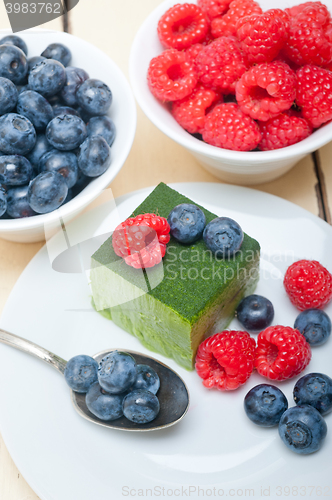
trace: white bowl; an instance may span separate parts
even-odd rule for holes
[[[238,152],[215,147],[198,140],[185,131],[174,119],[166,106],[156,99],[149,90],[146,76],[150,60],[164,50],[157,36],[157,27],[158,21],[164,12],[176,3],[185,3],[191,0],[166,0],[154,10],[139,29],[132,46],[130,58],[130,78],[135,96],[140,106],[149,119],[166,135],[190,151],[205,169],[224,181],[238,184],[249,185],[270,181],[280,176],[289,170],[307,154],[316,150],[332,140],[332,123],[325,125],[301,142],[286,148],[264,152]],[[275,8],[284,8],[299,4],[302,0],[258,0],[264,10]],[[332,14],[332,0],[323,0],[329,9]]]
[[[92,180],[86,188],[69,202],[53,212],[21,219],[0,219],[0,237],[9,240],[19,242],[31,242],[40,241],[45,238],[45,228],[56,226],[59,219],[59,214],[68,221],[77,215],[105,189],[120,171],[130,151],[134,139],[136,127],[136,104],[129,83],[117,65],[103,52],[89,43],[77,37],[66,33],[48,30],[34,29],[18,34],[28,44],[28,57],[39,55],[50,43],[55,42],[63,43],[69,47],[73,56],[70,65],[80,67],[86,70],[91,78],[97,78],[108,84],[112,91],[113,99],[109,114],[116,126],[116,138],[111,148],[112,162],[108,170],[102,175]],[[0,34],[0,38],[11,33],[9,30],[2,30]]]

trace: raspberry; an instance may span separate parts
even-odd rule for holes
[[[329,23],[331,17],[329,12],[326,6],[318,1],[316,2],[308,2],[289,8],[285,8],[285,12],[290,18],[294,18],[299,16],[300,14],[305,13],[306,16],[308,16],[308,12],[311,12],[311,15],[314,15],[317,22],[324,26]]]
[[[196,58],[196,66],[198,77],[203,84],[226,93],[235,91],[235,86],[236,82],[247,69],[248,65],[240,48],[239,43],[235,37],[221,37],[202,49],[198,54]]]
[[[261,64],[253,67],[243,74],[236,87],[236,95],[237,101],[242,111],[254,119],[262,121],[266,121],[291,107],[296,97],[296,76],[286,63],[275,61],[267,64]]]
[[[258,336],[255,363],[255,367],[259,374],[272,380],[282,381],[294,377],[303,371],[307,366],[311,359],[311,349],[304,337],[298,330],[288,327],[278,325],[269,327],[263,331]]]
[[[249,16],[263,13],[262,9],[256,1],[252,0],[234,0],[230,3],[228,12],[224,16],[218,17],[212,20],[211,25],[211,29],[212,35],[216,38],[221,36],[234,35],[235,37],[237,31],[236,26],[237,21],[245,16]]]
[[[289,112],[285,112],[265,122],[260,122],[259,126],[262,137],[262,139],[258,147],[262,151],[278,149],[292,145],[304,139],[310,135],[312,131],[312,128],[307,121],[299,114],[290,114]]]
[[[193,45],[192,46],[185,50],[185,53],[187,61],[195,65],[197,56],[204,47],[204,45],[199,43]]]
[[[288,17],[281,9],[272,9],[260,15],[254,15],[240,19],[237,23],[237,37],[241,43],[241,47],[247,56],[249,63],[255,63],[270,62],[277,56],[284,44],[287,38],[287,32],[289,25]]]
[[[198,0],[197,3],[200,8],[205,12],[210,20],[214,18],[222,15],[226,12],[229,7],[231,0]]]
[[[284,279],[284,287],[293,305],[302,311],[303,310],[313,308],[319,309],[325,306],[332,298],[332,276],[328,270],[317,261],[301,260],[292,264],[286,271]]]
[[[224,331],[208,338],[200,344],[197,354],[195,367],[198,375],[203,379],[203,385],[208,388],[215,387],[220,390],[233,390],[244,384],[248,379],[253,371],[255,355],[255,341],[247,332],[239,331]]]
[[[296,104],[302,108],[302,114],[311,124],[315,128],[332,119],[332,72],[315,66],[306,65],[297,71],[297,82],[296,89],[297,95],[296,100]]]
[[[148,268],[160,263],[166,252],[166,245],[170,239],[169,233],[170,229],[167,219],[153,214],[143,214],[128,219],[122,223],[118,225],[113,234],[112,243],[115,253],[124,259],[127,264],[137,269],[142,268]]]
[[[180,52],[174,49],[171,49],[164,52],[150,61],[147,77],[150,90],[155,97],[163,101],[172,101],[184,98],[190,94],[196,86],[197,78],[193,64],[188,61],[184,52]]]
[[[170,8],[159,20],[157,29],[159,38],[162,44],[168,48],[174,48],[180,50],[187,48],[193,44],[201,42],[205,37],[209,28],[209,22],[206,14],[197,5],[186,3],[184,4],[177,4]]]
[[[209,109],[216,101],[220,99],[220,95],[211,89],[207,89],[198,85],[191,95],[179,101],[172,102],[172,114],[177,122],[186,130],[191,134],[202,133],[205,123],[206,114]]]
[[[206,116],[205,125],[203,132],[203,140],[209,144],[226,149],[241,151],[250,151],[256,148],[262,138],[257,123],[241,111],[237,104],[233,103],[225,103],[217,106]]]

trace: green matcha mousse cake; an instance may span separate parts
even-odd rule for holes
[[[126,264],[124,260],[116,255],[112,246],[112,236],[107,240],[92,257],[91,282],[93,301],[96,310],[125,330],[135,336],[149,349],[174,359],[180,365],[190,370],[193,366],[197,349],[200,343],[208,336],[226,328],[232,319],[237,306],[244,296],[252,294],[259,278],[259,264],[260,246],[256,240],[245,234],[241,249],[233,256],[227,259],[216,258],[206,246],[202,238],[189,246],[179,243],[172,236],[167,246],[166,254],[161,263],[152,268],[143,269],[135,269]],[[153,213],[166,218],[174,207],[180,204],[194,202],[161,182],[135,211],[131,216],[147,213]],[[208,223],[218,216],[201,207]]]

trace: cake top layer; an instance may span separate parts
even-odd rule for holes
[[[163,262],[154,268],[149,269],[148,274],[144,271],[150,295],[175,311],[184,319],[193,324],[226,288],[235,280],[246,281],[250,278],[246,274],[258,259],[260,247],[258,242],[244,233],[244,239],[240,251],[229,259],[216,258],[207,248],[202,238],[191,245],[183,245],[171,237]],[[166,218],[175,206],[184,203],[194,203],[202,209],[206,217],[206,224],[218,216],[162,183],[161,182],[133,213],[131,216],[147,213],[153,213]],[[99,265],[108,267],[134,285],[141,288],[142,270],[137,270],[129,266],[120,258],[115,253],[112,246],[112,237],[110,237],[93,256],[94,266]],[[160,266],[163,266],[164,278],[159,283]],[[159,282],[157,286],[151,288],[150,283]]]

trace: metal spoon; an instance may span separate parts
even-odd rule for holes
[[[113,429],[132,431],[149,431],[167,428],[179,422],[187,413],[189,406],[189,392],[183,380],[169,367],[154,358],[132,351],[125,349],[117,349],[132,354],[138,364],[147,364],[157,372],[161,381],[160,388],[157,394],[160,404],[160,411],[157,417],[151,422],[144,424],[136,424],[123,417],[109,422],[100,420],[89,411],[85,403],[85,394],[77,393],[71,390],[71,399],[76,410],[82,417],[96,424]],[[35,356],[50,364],[62,374],[64,373],[67,361],[47,350],[25,339],[0,329],[0,342]],[[92,356],[99,363],[103,357],[116,349],[109,349]]]

